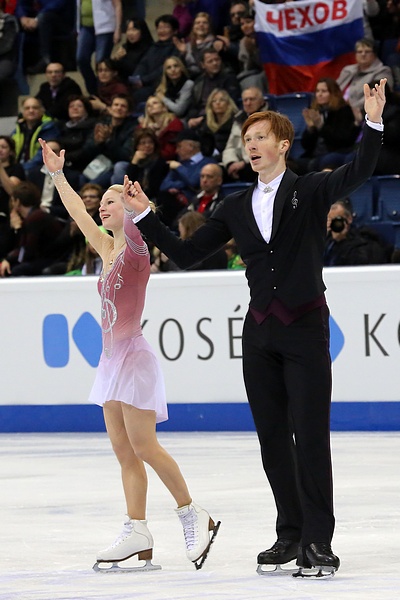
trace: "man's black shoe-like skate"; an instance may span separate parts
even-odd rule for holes
[[[295,559],[298,554],[298,549],[299,543],[292,540],[284,539],[278,539],[272,547],[260,553],[257,558],[258,565],[257,569],[257,573],[261,575],[280,574],[285,574],[292,573],[293,569],[282,569],[281,565],[288,563]]]
[[[333,577],[335,573],[339,568],[340,564],[339,558],[333,554],[330,544],[324,543],[313,543],[304,547],[299,547],[297,562],[299,569],[297,572],[292,575],[295,577]]]

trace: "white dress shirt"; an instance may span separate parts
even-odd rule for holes
[[[259,180],[253,192],[252,201],[252,208],[255,219],[259,229],[264,239],[267,243],[270,241],[272,229],[273,214],[274,202],[277,190],[280,184],[284,174],[283,172],[267,185]]]

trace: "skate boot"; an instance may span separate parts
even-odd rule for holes
[[[335,573],[339,568],[340,564],[339,558],[333,554],[330,544],[324,543],[313,543],[304,547],[299,547],[297,562],[299,568],[298,572],[293,574],[294,577],[333,577]]]
[[[292,573],[294,569],[284,568],[280,566],[293,561],[297,556],[299,543],[292,540],[284,539],[278,539],[271,548],[259,553],[257,560],[258,564],[257,573],[261,575],[278,575]]]
[[[175,510],[182,524],[186,546],[186,552],[188,559],[195,564],[196,569],[201,569],[220,526],[220,521],[216,525],[207,512],[193,502],[190,504],[182,507]],[[209,532],[212,532],[211,537]]]
[[[111,546],[99,552],[96,559],[97,561],[93,568],[96,572],[123,571],[143,571],[148,570],[161,569],[160,565],[153,565],[151,562],[153,550],[153,538],[147,526],[147,520],[135,520],[127,517],[122,532],[116,539]],[[121,567],[117,564],[137,555],[138,560],[145,560],[145,566],[125,566]]]

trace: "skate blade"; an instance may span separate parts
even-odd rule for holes
[[[219,520],[216,525],[215,524],[211,531],[213,532],[208,545],[202,555],[197,560],[193,562],[195,566],[196,570],[200,570],[202,567],[209,553],[212,544],[218,532],[221,523]]]
[[[121,566],[119,565],[125,561],[100,562],[96,562],[93,567],[93,570],[98,573],[107,573],[136,572],[140,572],[158,570],[162,569],[161,565],[156,565],[151,562],[151,559],[147,559],[144,561],[145,565],[133,566],[125,565]]]
[[[268,565],[264,564],[258,564],[256,572],[260,575],[275,576],[281,576],[293,575],[298,569],[292,567],[286,567],[286,564],[290,564],[286,562],[284,566],[278,564],[274,565],[272,564]]]
[[[322,578],[332,578],[335,574],[338,568],[327,566],[313,566],[315,567],[308,568],[300,567],[298,571],[292,574],[293,577],[298,578],[315,578],[313,579]]]

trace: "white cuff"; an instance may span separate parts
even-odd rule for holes
[[[150,206],[149,205],[146,209],[136,216],[134,217],[133,221],[135,224],[137,223],[148,214],[151,210]]]
[[[384,129],[383,122],[382,119],[380,123],[373,122],[369,120],[368,115],[365,115],[365,118],[367,125],[376,130],[382,132]]]

